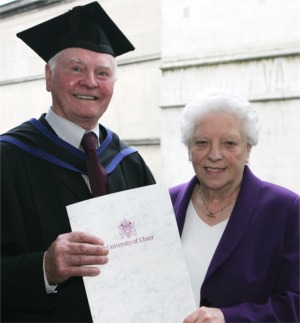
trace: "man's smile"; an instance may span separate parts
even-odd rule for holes
[[[74,94],[75,97],[81,100],[98,100],[98,97],[86,95],[81,95],[77,94],[79,95]]]

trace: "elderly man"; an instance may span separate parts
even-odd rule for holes
[[[17,35],[46,62],[46,87],[52,96],[52,107],[38,119],[31,119],[1,136],[1,262],[2,278],[1,283],[2,321],[13,322],[92,322],[82,277],[98,275],[100,271],[95,265],[105,265],[108,260],[108,251],[100,237],[81,232],[71,232],[66,206],[92,197],[156,183],[153,176],[138,152],[124,144],[116,134],[97,122],[109,105],[113,93],[116,76],[116,64],[115,57],[134,49],[132,45],[96,1],[87,5],[76,7],[68,12],[22,32]]]

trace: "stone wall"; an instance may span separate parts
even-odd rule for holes
[[[208,88],[226,88],[244,95],[249,98],[257,109],[260,119],[261,128],[258,146],[253,148],[250,158],[250,165],[255,174],[265,180],[274,182],[300,192],[300,176],[297,169],[300,164],[299,144],[300,140],[300,49],[300,21],[297,17],[300,6],[299,1],[262,0],[252,1],[226,0],[202,1],[194,0],[184,1],[162,0],[162,74],[161,103],[163,125],[161,139],[162,162],[163,162],[162,181],[173,185],[187,179],[193,175],[192,165],[188,162],[186,149],[180,145],[179,120],[183,106],[204,90]],[[176,161],[176,167],[170,166]]]
[[[298,169],[300,162],[299,144],[300,140],[300,21],[299,17],[300,4],[298,0],[125,0],[101,0],[100,3],[137,49],[118,58],[119,71],[112,103],[100,122],[119,134],[121,138],[139,150],[151,168],[159,183],[169,186],[188,180],[194,174],[186,151],[180,141],[179,120],[182,109],[195,95],[208,88],[227,88],[245,95],[250,99],[258,110],[261,128],[258,146],[253,148],[250,158],[250,166],[259,177],[287,187],[300,193],[300,177]],[[0,21],[1,35],[0,40],[1,54],[0,93],[1,97],[0,116],[0,129],[1,133],[26,120],[47,111],[51,103],[50,95],[45,91],[44,62],[14,34],[20,31],[62,13],[75,6],[90,3],[85,0],[64,0],[41,7],[33,7],[29,10],[4,17]]]

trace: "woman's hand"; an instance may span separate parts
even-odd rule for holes
[[[210,308],[202,306],[186,318],[183,323],[225,323],[225,319],[223,314],[221,310],[217,308]]]

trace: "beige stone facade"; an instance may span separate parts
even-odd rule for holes
[[[254,147],[250,159],[250,166],[256,175],[265,180],[279,184],[300,193],[300,177],[298,169],[300,162],[300,22],[299,16],[300,2],[296,0],[158,0],[101,0],[100,3],[135,46],[136,51],[118,57],[119,71],[113,100],[101,122],[119,134],[122,139],[138,148],[153,171],[158,182],[167,187],[190,179],[193,174],[192,167],[188,160],[186,150],[180,141],[179,120],[182,109],[195,95],[208,88],[227,88],[245,95],[251,100],[259,112],[261,128],[258,146]],[[0,133],[32,117],[38,117],[50,107],[50,95],[45,91],[44,62],[15,35],[19,31],[64,12],[76,5],[86,4],[91,1],[74,0],[53,2],[48,6],[39,7],[2,17],[0,23],[1,32],[0,45],[1,64],[0,85],[1,104],[0,109]]]

